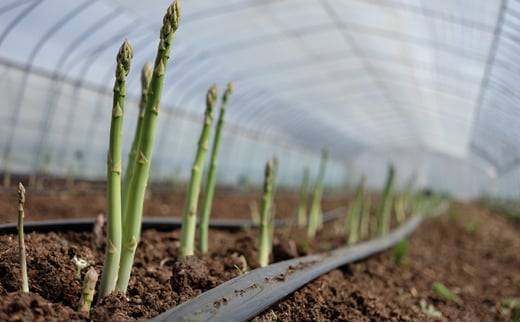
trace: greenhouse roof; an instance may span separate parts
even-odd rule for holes
[[[394,162],[402,184],[415,172],[419,185],[470,197],[484,192],[504,196],[519,195],[520,126],[520,60],[516,59],[520,48],[520,1],[320,0],[245,0],[203,1],[183,0],[182,18],[166,77],[152,171],[152,179],[188,176],[201,123],[206,91],[214,81],[222,91],[228,81],[235,80],[236,89],[230,100],[220,161],[220,183],[236,183],[237,179],[249,175],[254,182],[262,177],[262,166],[273,154],[280,158],[280,181],[288,185],[299,183],[304,165],[316,173],[321,149],[327,147],[333,160],[326,174],[329,185],[356,182],[364,172],[374,187],[383,182],[387,163]],[[125,38],[133,45],[134,57],[128,83],[128,113],[124,128],[125,147],[130,147],[140,91],[140,70],[146,61],[153,61],[163,14],[170,1],[110,0],[28,0],[5,0],[0,5],[0,91],[3,101],[0,116],[1,171],[63,175],[75,171],[88,178],[104,177],[116,52]]]

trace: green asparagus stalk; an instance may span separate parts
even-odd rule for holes
[[[213,84],[208,91],[206,99],[206,108],[204,118],[204,124],[198,144],[198,148],[195,159],[193,164],[192,171],[185,204],[181,230],[181,239],[180,252],[181,256],[190,256],[194,254],[195,232],[197,220],[197,209],[203,169],[204,169],[205,157],[208,149],[208,145],[213,119],[212,113],[216,104],[218,93],[216,84]]]
[[[126,78],[130,70],[130,64],[133,54],[130,44],[125,40],[119,50],[117,57],[117,63],[115,76],[116,78],[113,90],[113,105],[110,132],[110,138],[109,149],[107,159],[107,198],[108,202],[107,211],[107,244],[105,252],[105,259],[100,288],[100,296],[105,297],[113,291],[116,285],[119,262],[120,261],[122,232],[121,225],[121,201],[122,133],[124,106],[124,98],[126,94]]]
[[[269,257],[271,249],[271,236],[270,229],[271,225],[270,213],[271,215],[272,198],[274,174],[273,169],[273,163],[270,159],[266,165],[265,169],[265,173],[263,194],[261,212],[261,217],[259,231],[259,240],[258,261],[260,266],[263,267],[267,266],[269,262]]]
[[[309,186],[309,171],[308,167],[304,167],[303,176],[299,192],[299,198],[297,216],[297,223],[298,227],[303,228],[307,223],[307,202]]]
[[[124,224],[127,213],[128,203],[128,197],[132,179],[135,172],[135,163],[139,149],[139,142],[143,129],[143,123],[148,95],[148,90],[151,78],[153,73],[153,69],[150,63],[148,61],[143,67],[141,75],[141,96],[139,104],[139,113],[136,127],[127,165],[123,184],[122,209],[122,223]]]
[[[365,192],[365,187],[364,189],[366,179],[364,175],[360,181],[358,185],[350,214],[350,219],[348,228],[349,232],[348,243],[350,245],[356,243],[359,239],[360,223],[360,219],[362,215],[363,211],[363,207]]]
[[[366,195],[364,201],[361,220],[360,227],[360,238],[363,239],[367,238],[369,235],[369,230],[371,210],[371,199],[370,195]]]
[[[83,281],[82,294],[78,303],[78,312],[82,313],[88,316],[90,311],[91,305],[93,301],[95,293],[95,289],[98,278],[98,274],[94,267],[90,267],[86,273]]]
[[[322,155],[319,173],[316,182],[309,217],[308,231],[307,234],[309,238],[314,238],[322,220],[320,218],[322,217],[321,210],[321,202],[323,191],[323,184],[328,156],[328,152],[327,149],[322,149]]]
[[[22,183],[18,183],[18,202],[19,206],[18,215],[18,235],[19,251],[20,271],[22,283],[22,292],[29,293],[28,280],[26,259],[26,249],[24,239],[24,215],[25,193],[25,189]]]
[[[199,248],[202,254],[208,253],[208,239],[209,221],[215,188],[216,179],[217,161],[218,152],[220,141],[228,99],[232,92],[234,87],[234,83],[229,81],[223,95],[220,110],[219,116],[212,148],[210,165],[207,180],[207,185],[202,208],[199,232]]]
[[[386,181],[381,201],[379,205],[377,221],[379,235],[384,236],[389,232],[390,226],[390,221],[392,206],[392,186],[393,180],[395,173],[395,169],[393,165],[389,165],[388,172]]]
[[[180,5],[178,0],[175,0],[168,8],[163,20],[163,25],[160,32],[160,40],[154,66],[152,77],[150,82],[141,137],[139,141],[139,152],[136,159],[133,178],[130,184],[127,209],[127,213],[123,227],[123,233],[122,250],[118,278],[116,286],[117,290],[126,292],[131,272],[136,248],[140,237],[143,205],[152,156],[155,133],[166,68],[171,51],[173,38],[180,22]]]

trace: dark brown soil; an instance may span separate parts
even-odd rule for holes
[[[254,319],[258,321],[381,321],[427,321],[431,320],[478,321],[511,320],[498,304],[506,297],[520,297],[520,226],[474,204],[456,203],[448,214],[425,222],[411,237],[403,265],[394,265],[392,250],[335,270],[305,286]],[[0,235],[0,320],[47,321],[123,321],[146,320],[256,266],[257,229],[238,229],[233,231],[210,230],[210,256],[178,259],[179,230],[168,232],[145,230],[137,250],[135,264],[127,295],[114,294],[102,300],[96,300],[89,318],[76,312],[81,286],[72,258],[76,256],[86,260],[101,273],[104,249],[92,249],[91,232],[27,233],[26,238],[30,293],[18,293],[20,286],[17,241],[16,235]],[[94,216],[105,209],[104,193],[78,190],[66,193],[28,194],[26,220]],[[275,232],[274,261],[326,249],[344,242],[343,236],[335,239],[329,234],[320,234],[316,243],[309,247],[302,243],[303,232],[280,229]],[[223,218],[250,218],[249,202],[261,200],[259,194],[220,192],[215,199],[215,216]],[[145,215],[180,216],[184,199],[183,194],[151,193],[146,203]],[[16,221],[16,199],[14,194],[0,196],[0,223]],[[279,193],[276,203],[277,217],[293,217],[296,207],[296,195]],[[436,281],[442,282],[461,298],[461,303],[446,300],[433,292],[432,285]],[[426,314],[419,308],[421,299],[443,314],[440,319]],[[344,205],[347,199],[329,198],[322,204],[325,210]],[[337,222],[325,225],[327,232],[339,232]]]

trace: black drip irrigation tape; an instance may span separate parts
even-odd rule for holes
[[[202,294],[155,317],[151,321],[245,321],[250,319],[312,280],[338,267],[367,257],[388,249],[400,240],[411,234],[418,226],[422,220],[422,216],[416,215],[384,237],[375,239],[349,247],[343,247],[329,252],[288,260],[253,270],[226,282]],[[447,205],[443,204],[436,210],[435,214],[440,214],[446,209]]]
[[[60,231],[87,231],[92,229],[95,219],[93,218],[84,218],[80,219],[74,219],[52,220],[25,222],[24,229],[26,233],[35,231],[39,232]],[[175,217],[166,217],[143,217],[142,229],[172,230],[181,226],[182,219]],[[250,220],[236,219],[215,219],[210,221],[210,226],[216,228],[230,229],[235,228],[240,228],[255,227],[258,225]],[[324,213],[323,221],[327,222],[344,216],[345,211],[345,207],[341,207]],[[0,234],[17,233],[17,225],[14,223],[0,225]],[[291,224],[292,219],[277,219],[274,226],[283,227]]]

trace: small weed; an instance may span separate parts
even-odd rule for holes
[[[474,236],[475,235],[479,232],[480,226],[478,222],[475,220],[473,219],[469,221],[466,226],[466,229],[470,234]]]
[[[398,241],[394,247],[394,264],[398,266],[405,263],[403,259],[407,251],[408,245],[408,241],[407,239],[403,239],[399,241]]]
[[[443,314],[439,311],[431,304],[427,304],[427,302],[423,299],[421,299],[419,303],[421,309],[426,315],[431,316],[437,318],[442,318]]]
[[[448,217],[450,221],[455,223],[455,221],[456,223],[459,217],[458,213],[453,209],[451,208],[448,214]]]
[[[460,298],[447,287],[443,284],[437,281],[433,283],[432,287],[434,292],[438,295],[447,300],[453,301],[458,304],[461,304],[462,302]]]
[[[509,317],[514,322],[520,322],[520,298],[506,298],[501,301],[501,307],[502,313],[503,313]]]

